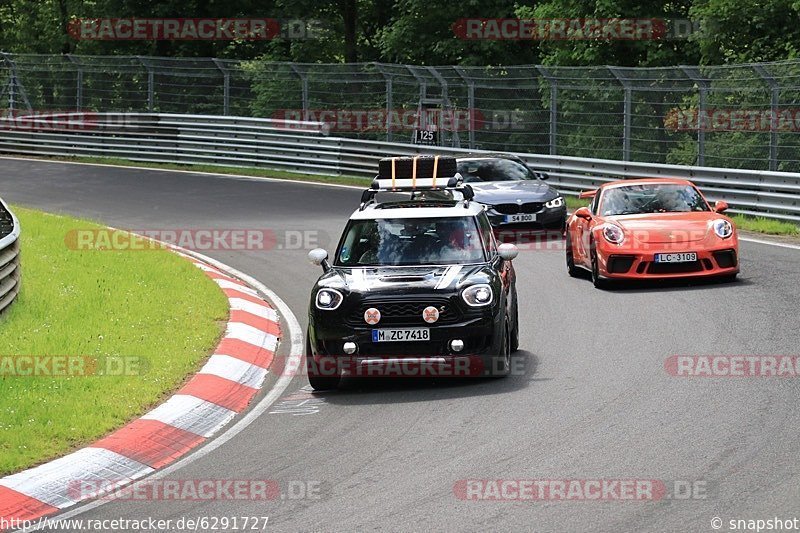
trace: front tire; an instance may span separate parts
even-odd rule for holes
[[[510,345],[510,352],[512,353],[516,352],[519,348],[519,314],[517,294],[515,289],[513,320],[514,326],[511,334]]]
[[[312,388],[316,391],[334,390],[338,388],[341,380],[341,376],[338,372],[334,375],[320,375],[320,370],[318,366],[314,364],[313,354],[311,350],[310,341],[307,334],[306,343],[306,364],[308,380]]]
[[[579,277],[579,271],[574,262],[574,257],[572,248],[571,237],[567,231],[566,238],[565,247],[566,263],[569,276],[574,277]]]
[[[493,354],[490,360],[489,376],[497,378],[504,377],[510,373],[511,351],[510,345],[511,341],[511,332],[507,316],[504,320],[500,342],[496,346],[496,356]]]
[[[607,281],[600,277],[599,272],[599,263],[596,248],[594,243],[592,240],[591,247],[591,277],[594,287],[598,289],[605,289],[608,285]]]

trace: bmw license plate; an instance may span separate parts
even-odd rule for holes
[[[692,253],[663,253],[655,254],[655,263],[674,263],[697,262],[697,253],[690,252]]]
[[[420,341],[426,341],[430,340],[430,332],[429,328],[403,328],[399,329],[376,329],[372,330],[372,342],[397,342]]]
[[[513,223],[536,222],[536,214],[515,214],[513,215],[505,215],[505,223]]]

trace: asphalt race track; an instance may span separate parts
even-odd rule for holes
[[[713,378],[672,377],[663,367],[670,355],[799,355],[800,250],[742,242],[742,278],[734,284],[702,283],[595,290],[589,281],[567,277],[562,251],[524,250],[516,261],[522,326],[517,365],[525,371],[501,380],[349,380],[342,389],[305,404],[278,401],[258,421],[216,450],[169,475],[175,479],[272,479],[284,485],[299,481],[319,482],[319,497],[270,501],[113,501],[78,515],[82,519],[268,516],[271,531],[401,530],[406,531],[712,531],[711,518],[740,519],[793,518],[800,503],[798,379],[777,377]],[[206,228],[265,228],[276,232],[315,230],[330,250],[361,195],[356,189],[166,172],[3,159],[0,193],[10,203],[95,219],[117,227],[133,229]],[[454,494],[454,484],[463,479],[626,479],[701,482],[706,498],[666,498],[660,501],[464,501]],[[307,249],[288,249],[266,251],[214,251],[207,254],[263,281],[285,300],[305,328],[309,290],[320,271],[306,261]],[[295,377],[285,397],[307,386],[305,377]]]

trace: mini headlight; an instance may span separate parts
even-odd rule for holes
[[[624,234],[621,228],[615,225],[611,224],[606,224],[603,229],[603,234],[606,240],[611,243],[616,244],[621,244],[624,240]]]
[[[340,306],[343,300],[342,294],[338,290],[325,288],[318,291],[316,298],[316,308],[323,310],[334,310]]]
[[[564,205],[564,201],[563,197],[559,196],[554,199],[549,201],[545,203],[545,207],[550,208],[558,208],[563,206]]]
[[[478,284],[466,288],[462,293],[463,300],[470,306],[475,307],[485,306],[491,304],[493,300],[493,292],[490,286],[486,284]]]
[[[726,220],[722,219],[718,219],[713,222],[714,231],[718,237],[725,239],[730,237],[733,232],[733,227],[731,223]]]

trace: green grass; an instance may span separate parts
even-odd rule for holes
[[[191,263],[166,250],[144,251],[73,251],[65,244],[65,237],[71,229],[102,228],[85,221],[14,207],[22,225],[22,288],[17,300],[0,317],[0,356],[54,355],[104,357],[132,357],[144,362],[140,375],[116,376],[25,377],[0,374],[0,476],[55,458],[99,438],[156,405],[182,384],[186,376],[196,370],[219,340],[227,313],[227,301],[218,287]]]
[[[760,217],[754,217],[740,214],[730,215],[734,221],[738,229],[742,230],[774,235],[778,235],[795,236],[800,235],[800,227],[793,223]]]

